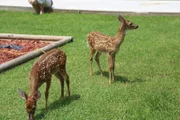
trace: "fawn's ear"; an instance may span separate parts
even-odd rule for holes
[[[21,97],[22,98],[26,100],[28,96],[26,93],[19,88],[18,89],[19,93]]]
[[[123,23],[125,22],[124,18],[120,15],[119,14],[118,19],[119,21]]]
[[[37,90],[34,94],[34,98],[37,100],[40,99],[41,95],[42,94],[38,91]]]

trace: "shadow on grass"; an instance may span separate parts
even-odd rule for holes
[[[40,113],[35,116],[35,118],[39,120],[44,118],[48,111],[56,109],[61,109],[61,108],[66,106],[70,104],[72,102],[76,100],[80,99],[80,95],[72,95],[70,98],[70,99],[67,97],[62,98],[57,100],[52,103],[49,104],[47,109],[49,109],[47,111],[43,109],[42,109]]]
[[[136,83],[143,82],[143,80],[138,78],[136,78],[133,80],[129,80],[128,77],[123,76],[115,75],[115,81],[113,82],[117,82],[128,83]],[[103,76],[107,77],[109,80],[109,72],[105,71],[103,72]],[[100,72],[96,72],[95,74],[97,75],[101,75]]]

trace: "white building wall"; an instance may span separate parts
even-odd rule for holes
[[[180,1],[172,0],[170,1],[160,0],[121,0],[53,0],[54,4],[53,7],[56,9],[75,10],[85,10],[102,11],[106,11],[125,12],[135,12],[139,13],[154,12],[174,13],[180,13]],[[31,7],[31,6],[28,2],[28,0],[0,0],[0,5],[3,6],[16,6]]]

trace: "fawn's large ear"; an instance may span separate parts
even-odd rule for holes
[[[120,15],[119,14],[118,19],[119,21],[123,23],[125,22],[124,18]]]
[[[34,94],[34,98],[37,100],[41,97],[41,93],[38,91],[37,90]]]
[[[19,93],[22,99],[23,98],[25,101],[27,99],[28,95],[23,91],[19,88],[18,89]]]

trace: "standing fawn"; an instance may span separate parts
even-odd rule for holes
[[[61,86],[61,97],[64,97],[64,80],[65,78],[68,90],[68,96],[70,99],[70,92],[69,81],[69,77],[67,73],[66,72],[66,55],[63,51],[56,49],[54,49],[50,51],[41,56],[37,62],[35,62],[31,70],[30,75],[30,87],[29,96],[23,91],[19,89],[20,96],[24,99],[26,100],[26,110],[28,114],[28,118],[29,120],[33,120],[36,108],[36,103],[38,99],[39,99],[41,95],[38,89],[43,83],[46,83],[45,100],[45,107],[47,110],[47,104],[48,100],[49,90],[51,83],[52,74],[53,74],[60,80]]]
[[[127,30],[133,29],[137,29],[138,27],[138,26],[128,20],[126,20],[121,16],[119,14],[118,18],[121,23],[121,24],[117,33],[115,36],[108,36],[103,34],[99,32],[92,32],[87,35],[88,42],[90,47],[90,75],[92,75],[92,67],[93,57],[96,51],[97,51],[96,56],[95,54],[95,59],[99,69],[101,73],[101,75],[103,74],[102,71],[101,66],[100,68],[99,58],[103,52],[107,54],[108,61],[109,73],[109,84],[111,84],[113,80],[114,82],[114,77],[115,59],[116,53],[118,52],[123,41]]]

